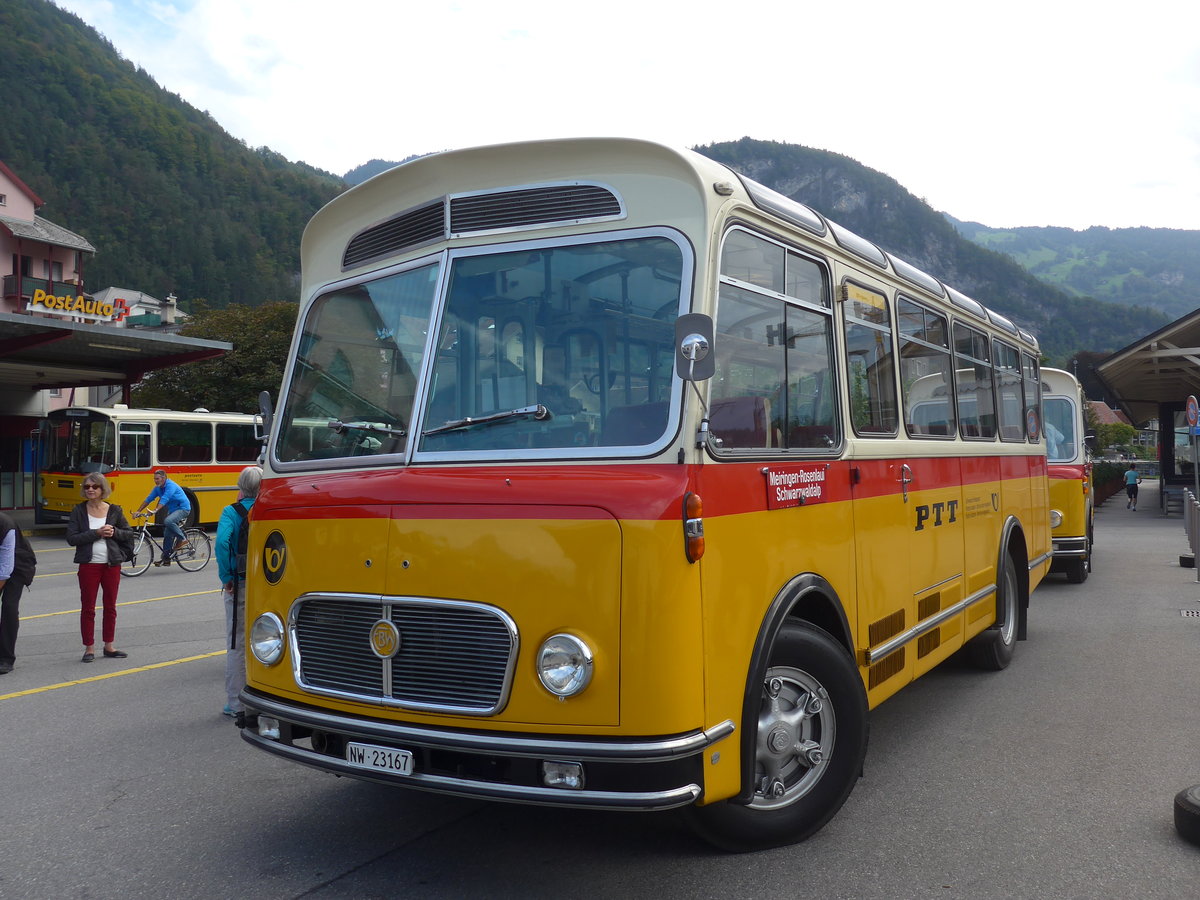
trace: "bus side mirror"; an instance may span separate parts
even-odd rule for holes
[[[1085,445],[1090,449],[1094,450],[1096,443],[1096,434],[1089,432],[1085,434],[1084,439]]]
[[[255,438],[261,442],[265,443],[269,435],[273,417],[273,406],[271,397],[268,391],[264,390],[259,394],[259,413],[260,421],[256,423],[256,431]]]
[[[711,317],[698,313],[680,315],[675,322],[676,366],[677,374],[685,381],[697,382],[709,379],[715,374],[715,355],[712,351],[713,346],[714,326]]]

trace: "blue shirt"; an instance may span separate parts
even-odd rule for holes
[[[218,572],[222,585],[230,584],[237,579],[237,538],[242,517],[233,509],[232,503],[223,510],[218,523],[216,536],[215,553],[218,566]],[[249,512],[254,504],[254,498],[245,498],[238,502]]]
[[[1125,482],[1127,486],[1134,485],[1140,481],[1140,474],[1135,470],[1130,469],[1125,472]]]
[[[140,508],[144,508],[156,498],[161,498],[159,505],[165,509],[168,514],[181,510],[191,511],[191,504],[183,489],[178,484],[168,479],[160,486],[156,485],[143,502]]]

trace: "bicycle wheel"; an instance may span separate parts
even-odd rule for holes
[[[135,539],[133,559],[122,564],[121,571],[122,576],[137,577],[147,571],[154,558],[154,544],[148,537],[144,529],[139,529],[137,538]]]
[[[199,528],[187,528],[184,532],[188,544],[185,548],[174,551],[175,562],[185,571],[194,572],[202,570],[208,563],[212,556],[211,540],[205,531]]]

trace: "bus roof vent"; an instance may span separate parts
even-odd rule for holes
[[[610,189],[596,184],[570,183],[454,196],[450,200],[450,236],[536,227],[560,223],[575,223],[624,217],[624,210],[620,200]]]
[[[923,288],[938,297],[945,297],[945,291],[939,281],[916,267],[884,251],[897,275],[913,284]]]
[[[361,231],[350,240],[343,255],[343,268],[351,268],[372,260],[396,254],[404,250],[443,239],[445,232],[444,200],[438,201],[406,211],[385,221]]]
[[[886,259],[884,253],[874,244],[846,228],[831,221],[827,220],[834,237],[839,245],[857,256],[882,268],[886,268]]]

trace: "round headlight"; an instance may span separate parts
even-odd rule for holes
[[[1050,512],[1050,523],[1052,528],[1057,528],[1063,523],[1063,515],[1060,510],[1052,509]]]
[[[586,688],[591,678],[593,666],[593,657],[589,647],[577,637],[567,634],[556,634],[544,641],[537,656],[537,669],[539,678],[544,687],[553,694],[563,698],[577,694]]]
[[[274,665],[282,658],[284,646],[284,628],[279,618],[274,613],[266,613],[259,616],[252,625],[249,642],[251,651],[256,659],[265,665]]]

